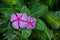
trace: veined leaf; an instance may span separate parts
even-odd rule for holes
[[[40,5],[37,5],[31,8],[31,11],[32,15],[30,16],[36,17],[40,17],[41,16],[48,11],[48,7],[47,6],[43,4],[38,4]]]
[[[46,35],[48,36],[49,40],[51,40],[54,36],[53,32],[51,30],[47,29],[48,30],[45,30]]]
[[[26,13],[29,15],[30,15],[30,10],[25,6],[23,6],[21,10],[21,12]]]
[[[36,29],[39,30],[46,30],[47,29],[46,25],[42,20],[38,19],[37,20]]]
[[[58,29],[59,29],[60,25],[60,21],[57,15],[53,12],[50,12],[45,15],[47,16],[45,16],[47,21],[53,28]]]
[[[26,29],[22,29],[21,31],[22,33],[21,34],[22,38],[27,39],[31,34],[32,30]]]
[[[39,2],[41,0],[31,0],[29,3],[29,7],[31,7]]]

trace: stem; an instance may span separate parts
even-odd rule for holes
[[[20,40],[22,40],[21,33],[21,29],[19,29],[19,34]]]

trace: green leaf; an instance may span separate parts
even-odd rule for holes
[[[32,7],[34,5],[39,4],[37,3],[41,0],[31,0],[29,3],[29,7]]]
[[[49,7],[52,7],[54,5],[55,1],[56,0],[47,0],[46,3]]]
[[[60,38],[60,30],[57,30],[54,32],[55,36],[54,34],[54,39],[52,40],[59,40]]]
[[[46,30],[47,29],[46,25],[42,20],[38,19],[37,20],[36,29],[39,30]]]
[[[60,10],[59,10],[55,12],[56,17],[60,20],[59,17],[60,19]]]
[[[46,19],[46,23],[47,21],[51,26],[51,27],[55,29],[59,29],[60,25],[60,19],[58,18],[60,18],[56,12],[48,12],[44,18]]]
[[[16,38],[17,40],[18,36],[17,38],[18,32],[16,31],[12,31],[14,32],[7,32],[2,35],[4,36],[3,40],[7,39],[8,40],[14,40]]]
[[[37,30],[33,30],[31,35],[33,35],[29,37],[36,39],[37,40],[47,40],[48,39],[46,33],[43,31]]]
[[[7,27],[7,32],[13,32],[14,30],[15,29],[11,26],[10,21]]]
[[[36,17],[40,17],[41,16],[48,11],[48,7],[46,5],[42,4],[37,4],[37,5],[31,8],[31,11],[32,15],[30,16]]]
[[[1,2],[0,5],[0,10],[4,8],[8,8],[9,7],[5,2]]]
[[[7,24],[7,21],[4,21],[4,23],[0,25],[0,28],[2,32],[13,32],[14,30],[14,29],[11,25],[9,21]],[[3,26],[2,27],[2,25],[3,25]]]
[[[9,5],[17,5],[19,1],[17,0],[5,0],[3,1]]]
[[[0,25],[4,24],[5,22],[6,24],[6,21],[2,21],[1,23],[0,21]]]
[[[52,31],[48,29],[46,30],[45,31],[45,32],[49,39],[50,40],[54,37],[54,35],[53,31]]]
[[[4,18],[9,19],[10,19],[12,13],[13,13],[15,12],[11,9],[13,8],[6,8],[5,10],[4,8],[3,15],[4,13]]]
[[[18,1],[22,4],[20,5],[25,5],[24,0],[20,0]]]
[[[23,13],[28,13],[26,14],[30,15],[30,10],[25,6],[24,5],[21,9],[22,14]]]
[[[27,39],[31,34],[32,30],[26,29],[22,29],[21,33],[22,32],[21,34],[22,38]]]
[[[5,29],[6,21],[1,21],[0,24],[0,32],[5,32],[6,28]]]

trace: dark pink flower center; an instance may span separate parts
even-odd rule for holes
[[[33,22],[26,22],[30,25],[32,25]]]
[[[15,20],[19,22],[21,20],[20,17],[19,17]]]

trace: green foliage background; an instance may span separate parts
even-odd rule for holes
[[[59,40],[60,38],[60,0],[0,0],[0,40]],[[21,13],[25,13],[24,12],[28,14],[29,16],[37,18],[36,19],[36,28],[32,30],[28,29],[21,29],[17,30],[13,28],[11,24],[10,19],[12,13],[17,13],[17,12]]]

